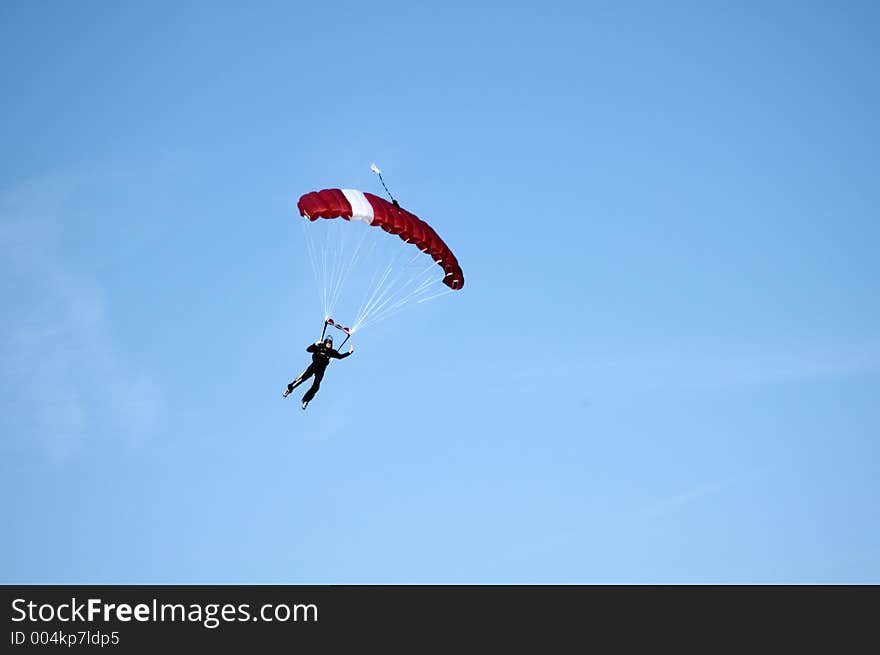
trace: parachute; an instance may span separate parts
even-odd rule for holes
[[[320,191],[308,193],[300,198],[297,205],[301,215],[308,220],[343,218],[347,220],[355,220],[379,227],[390,234],[399,236],[404,242],[415,244],[418,249],[430,255],[445,271],[443,282],[453,290],[461,289],[464,283],[463,274],[456,258],[446,244],[428,224],[409,212],[400,207],[372,194],[350,189],[327,189]]]
[[[323,305],[325,328],[330,325],[350,335],[367,325],[387,319],[412,303],[421,303],[461,289],[464,283],[463,272],[453,252],[429,224],[400,206],[393,196],[391,202],[369,193],[351,189],[325,189],[300,196],[297,207],[302,218],[306,244]],[[351,312],[354,317],[350,327],[333,318],[340,303],[346,304],[345,312]],[[360,297],[359,307],[355,312],[352,301]],[[381,172],[372,164],[371,169],[381,177]]]

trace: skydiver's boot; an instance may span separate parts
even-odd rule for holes
[[[291,390],[287,388],[285,388],[285,389],[282,393],[282,397],[286,398],[291,392]]]
[[[304,410],[306,409],[309,402],[304,400],[302,403],[302,409]]]

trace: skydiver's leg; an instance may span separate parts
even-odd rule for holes
[[[314,380],[312,385],[303,397],[303,403],[306,404],[311,401],[319,389],[324,373],[324,369],[314,370]]]
[[[297,386],[310,377],[315,373],[315,368],[313,364],[310,364],[296,379],[289,383],[287,388],[289,393],[293,391]]]

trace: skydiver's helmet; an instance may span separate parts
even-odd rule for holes
[[[327,347],[332,348],[333,344],[333,340],[332,336],[328,335],[327,335],[324,341],[324,345]]]

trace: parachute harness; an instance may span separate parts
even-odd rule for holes
[[[328,325],[330,325],[346,333],[346,337],[340,345],[337,350],[341,349],[350,338],[352,333],[350,328],[344,327],[333,320],[333,319],[329,317],[325,319],[322,332],[321,341],[324,342],[326,330]]]

